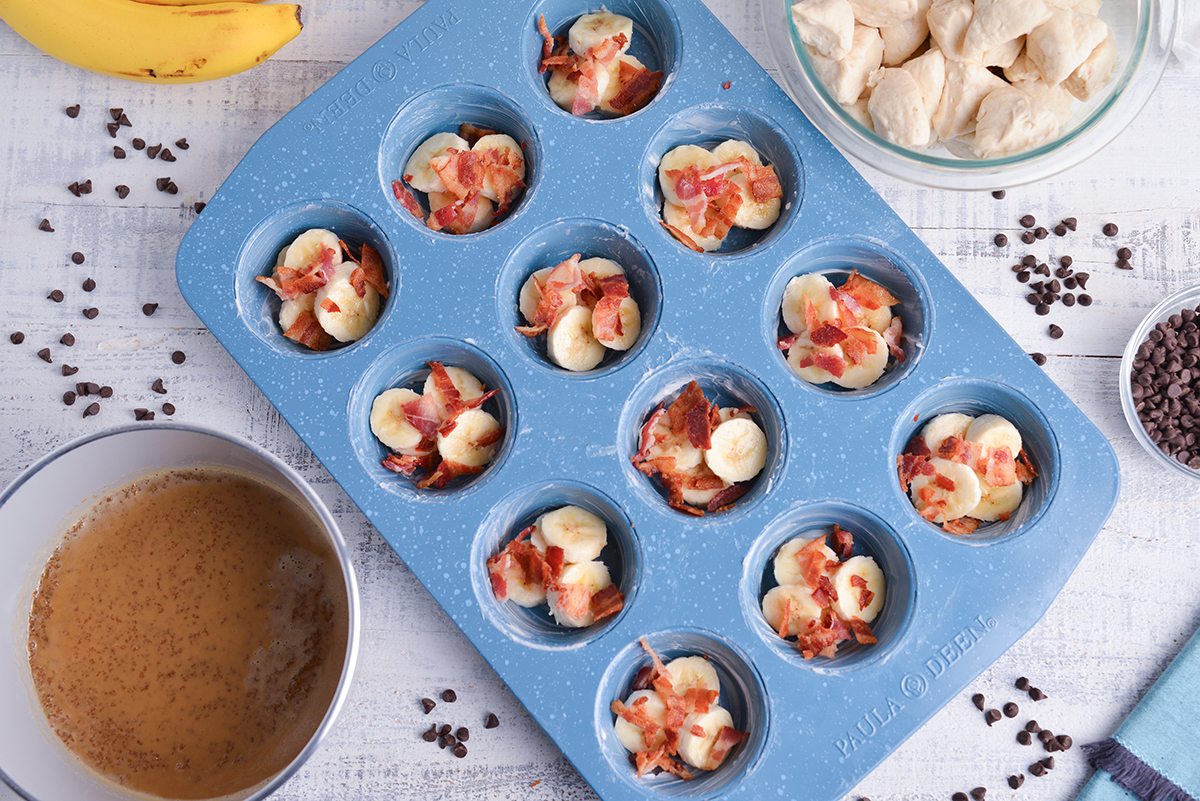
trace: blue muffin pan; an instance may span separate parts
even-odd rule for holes
[[[595,6],[564,0],[525,4],[429,1],[262,136],[192,226],[179,251],[176,274],[184,297],[602,797],[840,797],[1018,639],[1043,614],[1112,510],[1120,482],[1114,454],[1102,435],[986,313],[697,0],[607,0],[607,8],[635,19],[633,54],[667,75],[654,101],[626,119],[574,118],[554,106],[538,73],[540,13],[557,34]],[[899,486],[894,459],[926,419],[948,410],[1001,413],[1017,425],[1041,474],[1013,518],[955,538],[919,518]],[[660,489],[631,466],[639,427],[657,404],[694,379],[725,404],[752,404],[771,444],[768,464],[750,492],[728,511],[694,520],[667,507]],[[649,659],[638,644],[643,636],[666,658],[695,652],[711,657],[722,680],[722,702],[749,736],[720,769],[687,782],[666,775],[638,779],[612,729],[611,700],[627,696],[631,677]],[[907,358],[869,389],[845,391],[806,384],[791,372],[776,344],[783,287],[800,272],[846,275],[852,267],[883,284],[900,299]],[[770,556],[787,538],[835,523],[856,534],[856,551],[875,556],[889,581],[873,647],[844,643],[835,658],[806,661],[765,624],[758,603],[771,584]],[[368,431],[369,404],[384,389],[423,381],[430,359],[466,368],[501,393],[488,406],[507,428],[504,441],[486,472],[425,492],[379,465],[387,452]],[[540,512],[570,502],[606,519],[611,537],[603,557],[627,600],[622,613],[585,630],[556,628],[545,613],[496,602],[483,563]],[[308,227],[328,227],[352,244],[370,241],[380,252],[393,290],[373,331],[358,343],[317,354],[283,338],[275,321],[279,301],[253,278],[269,273],[279,249]],[[479,235],[455,236],[426,230],[397,203],[390,188],[410,152],[428,136],[465,122],[501,130],[524,144],[528,188],[504,221]],[[611,257],[626,267],[644,318],[640,341],[587,374],[569,374],[547,362],[543,345],[518,335],[517,294],[527,274],[576,254]],[[735,230],[720,253],[698,254],[681,247],[660,225],[656,162],[679,143],[713,145],[730,136],[749,141],[776,169],[785,193],[781,218],[765,232]]]

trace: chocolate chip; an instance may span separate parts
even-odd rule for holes
[[[79,184],[78,182],[73,182],[66,188],[76,197],[80,197],[81,195]]]
[[[193,206],[195,213],[200,214],[198,213],[202,212],[206,205],[204,202],[197,201]]]
[[[443,747],[451,747],[457,745],[458,741],[453,734],[447,733],[442,739]]]
[[[37,356],[45,362],[50,364],[52,361],[51,352],[49,348],[42,348],[37,352]]]
[[[985,721],[989,727],[1001,719],[1002,715],[1000,711],[993,708],[988,710],[985,714]]]
[[[159,304],[155,303],[147,303],[142,305],[142,311],[145,316],[152,316],[157,309]]]
[[[1024,730],[1017,732],[1016,738],[1019,744],[1026,746],[1030,745],[1032,742],[1032,736],[1030,732]]]
[[[969,798],[967,794],[962,792],[957,792],[952,795],[952,801],[969,801]]]
[[[118,146],[113,146],[113,155],[115,159],[125,159],[127,155],[126,151],[122,147]]]
[[[160,191],[164,191],[171,180],[170,177],[160,177],[155,180],[155,184],[156,188]]]
[[[120,199],[125,199],[129,195],[130,191],[129,187],[125,185],[118,185],[115,189],[117,194]]]
[[[1049,336],[1053,339],[1061,339],[1064,333],[1062,328],[1055,324],[1051,324],[1048,330]]]
[[[176,412],[176,407],[172,404],[168,402],[162,405],[162,411],[165,415],[169,416],[173,416]]]
[[[97,384],[93,382],[86,382],[85,386],[86,388],[86,394],[91,395],[101,395],[101,387]]]
[[[74,404],[76,400],[76,393],[72,391],[68,390],[63,394],[62,399],[64,405],[70,406]]]
[[[436,706],[436,702],[432,699],[428,698],[422,698],[421,702],[424,712],[427,716]]]
[[[1055,760],[1053,756],[1048,756],[1039,761],[1047,770],[1052,770],[1055,766]]]
[[[55,230],[51,225],[48,219],[44,218],[38,223],[38,229],[42,231],[48,232],[52,232]]]
[[[1056,294],[1060,292],[1062,288],[1061,284],[1058,279],[1052,279],[1047,285],[1048,289],[1052,292]]]
[[[151,388],[155,393],[160,394],[167,394],[167,391],[164,386],[162,378],[157,378],[152,384]]]
[[[456,758],[463,758],[467,755],[468,751],[467,746],[461,743],[459,743],[454,747],[452,752]]]
[[[111,117],[113,121],[118,121],[123,113],[124,113],[123,108],[110,108],[109,111]]]
[[[1073,739],[1068,735],[1065,734],[1057,736],[1056,741],[1061,749],[1065,751],[1070,749],[1073,744]]]
[[[140,138],[134,138],[132,141],[132,145],[135,150],[142,150],[147,146],[144,140]]]
[[[1066,226],[1070,231],[1077,231],[1077,219],[1074,217],[1069,217],[1062,220],[1062,224]]]
[[[90,277],[85,279],[81,286],[82,290],[86,292],[92,292],[96,287],[96,282]]]
[[[84,382],[76,383],[76,394],[82,397],[86,396],[90,394],[88,384]]]
[[[443,737],[450,733],[452,727],[447,723],[443,723],[438,729],[439,735]]]
[[[1008,239],[1006,235],[1002,233],[997,233],[994,238],[994,244],[998,247],[1005,247],[1008,243]]]
[[[126,114],[122,113],[117,121],[119,125],[126,127],[133,127],[131,122]]]
[[[119,129],[119,124],[115,122],[105,124],[111,138],[116,138],[117,133]]]
[[[1040,732],[1041,728],[1037,721],[1031,718],[1025,725],[1024,730],[1028,732],[1036,734]]]
[[[971,699],[972,703],[976,706],[978,710],[983,711],[985,702],[985,696],[981,693],[975,693]]]
[[[94,307],[88,307],[83,309],[82,313],[87,319],[92,320],[96,318],[99,314],[98,308]]]
[[[1114,223],[1110,222],[1105,224],[1102,229],[1102,233],[1106,236],[1111,237],[1116,236],[1119,231],[1118,226]]]
[[[996,199],[1004,199],[1006,196],[1006,190],[1000,189],[1002,190],[996,190],[992,192],[992,197]]]
[[[1044,263],[1040,263],[1037,267],[1035,271],[1039,274],[1046,276],[1050,276],[1050,270],[1048,265]]]
[[[432,724],[430,728],[422,734],[422,739],[427,742],[434,742],[438,737],[436,724]]]
[[[152,421],[155,417],[155,413],[144,408],[134,409],[134,416],[136,421]]]
[[[187,150],[190,146],[185,137],[175,140],[175,145],[178,149],[183,150]]]
[[[1064,305],[1070,307],[1074,306],[1076,302],[1076,298],[1074,294],[1070,292],[1063,294],[1062,301]]]
[[[1117,254],[1118,258],[1127,260],[1132,258],[1132,250],[1128,247],[1122,247],[1117,250]]]
[[[1062,237],[1066,235],[1067,231],[1066,226],[1060,223],[1053,228],[1053,231],[1057,236]]]
[[[186,356],[184,352],[179,350],[175,350],[171,355],[171,360],[174,364],[178,365],[183,364],[186,359]]]
[[[80,104],[76,104],[66,108],[65,112],[68,117],[73,119],[78,117],[80,110]]]
[[[1027,230],[1021,234],[1021,239],[1023,243],[1028,244],[1033,244],[1035,240],[1035,235],[1031,231]]]
[[[83,417],[85,418],[99,414],[100,410],[100,404],[97,402],[93,402],[83,411]]]
[[[1074,275],[1069,275],[1064,278],[1063,284],[1065,288],[1070,289],[1074,289],[1078,286],[1078,281]]]
[[[174,155],[169,148],[164,148],[159,156],[160,160],[167,162],[174,162],[178,159]]]
[[[19,330],[15,332],[11,333],[9,338],[11,343],[15,345],[19,345],[23,343],[25,339],[25,334]]]
[[[969,794],[974,801],[982,801],[986,796],[986,788],[981,786],[972,789]]]
[[[1053,752],[1063,750],[1061,745],[1056,739],[1052,739],[1044,744],[1044,750],[1048,752]]]
[[[65,296],[62,291],[58,289],[55,289],[46,297],[54,302],[59,303],[63,301]]]
[[[1021,217],[1018,224],[1027,229],[1032,228],[1036,225],[1036,220],[1034,216],[1028,214]]]
[[[455,732],[455,736],[457,737],[458,741],[463,742],[469,740],[470,734],[469,729],[464,726],[458,728]]]
[[[1118,259],[1116,265],[1118,269],[1127,270],[1133,270],[1132,264],[1128,260],[1124,259]]]
[[[168,183],[166,188],[166,192],[173,195],[178,193],[178,188],[175,182],[172,181]]]
[[[452,689],[447,689],[442,692],[441,696],[442,700],[448,703],[452,703],[457,700],[457,696],[456,692]]]
[[[147,147],[146,151],[148,158],[153,159],[157,157],[162,148],[161,142],[155,145]]]
[[[1090,295],[1085,293],[1078,296],[1078,301],[1079,305],[1086,307],[1092,305],[1092,299]]]
[[[1031,764],[1028,769],[1029,773],[1035,777],[1041,777],[1045,775],[1046,769],[1040,762],[1036,762]]]
[[[1034,702],[1043,700],[1048,697],[1043,691],[1035,687],[1029,689],[1029,695]],[[1081,296],[1080,301],[1082,304],[1082,298],[1087,296]]]
[[[1015,790],[1020,788],[1023,784],[1025,780],[1024,774],[1013,774],[1008,779],[1008,783],[1011,789]]]
[[[99,393],[100,397],[107,399],[112,397],[114,393],[113,387],[105,385],[99,389]]]
[[[1037,734],[1038,740],[1044,744],[1054,741],[1054,734],[1050,730],[1042,729]]]
[[[1036,257],[1031,254],[1028,254],[1022,258],[1022,264],[1027,267],[1034,267],[1038,263]]]
[[[75,264],[82,264],[85,260],[85,255],[81,252],[77,251],[71,254],[71,261]]]
[[[68,332],[63,335],[60,339],[60,343],[66,346],[70,347],[74,345],[76,341],[74,335]]]
[[[1049,312],[1049,305],[1046,303],[1039,303],[1035,308],[1035,313],[1041,316],[1047,315]]]
[[[1016,276],[1017,280],[1022,283],[1026,283],[1030,281],[1031,276],[1030,272],[1026,270],[1021,270]]]
[[[1003,713],[1005,717],[1012,718],[1018,714],[1019,708],[1017,704],[1013,702],[1006,702],[1003,707]]]
[[[1059,260],[1062,267],[1069,268],[1073,265],[1073,258],[1068,255],[1064,255]]]
[[[1049,231],[1044,227],[1039,226],[1035,229],[1034,234],[1037,240],[1041,240],[1045,239],[1049,235]]]
[[[92,181],[88,179],[78,185],[78,190],[80,194],[90,194],[92,191]]]
[[[1044,366],[1047,361],[1047,357],[1043,354],[1039,352],[1035,352],[1030,354],[1030,355],[1034,362],[1040,366]]]
[[[78,367],[70,366],[64,363],[61,368],[62,375],[65,377],[69,377],[78,373],[79,369]]]
[[[1039,292],[1034,292],[1026,295],[1027,302],[1032,305],[1036,306],[1042,302],[1041,296]]]
[[[1054,270],[1054,274],[1056,278],[1065,279],[1069,277],[1072,271],[1069,268],[1060,266]]]
[[[485,729],[492,729],[497,727],[501,724],[498,718],[494,713],[489,712],[485,720]]]

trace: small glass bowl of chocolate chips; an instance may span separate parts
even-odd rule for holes
[[[1169,295],[1146,316],[1134,331],[1125,349],[1121,365],[1120,393],[1123,411],[1136,439],[1155,458],[1172,470],[1200,480],[1200,286],[1194,286]]]

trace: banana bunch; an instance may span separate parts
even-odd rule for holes
[[[302,30],[299,5],[193,0],[0,0],[0,18],[36,47],[66,63],[109,76],[150,83],[187,83],[215,79],[238,73],[263,62]]]

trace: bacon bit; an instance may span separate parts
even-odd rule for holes
[[[780,638],[785,639],[789,636],[789,630],[793,612],[793,600],[789,596],[785,601],[778,629],[778,634]]]
[[[593,110],[599,104],[600,99],[596,72],[598,68],[594,59],[589,56],[577,56],[576,68],[579,74],[576,92],[571,111],[572,115],[581,116]]]
[[[875,334],[871,329],[860,326],[854,326],[847,331],[849,338],[858,340],[865,348],[867,354],[874,354],[878,349],[878,341]]]
[[[832,354],[823,352],[818,352],[812,358],[815,365],[836,377],[841,377],[844,373],[844,365],[843,361]]]
[[[851,617],[849,623],[850,628],[853,632],[858,642],[864,644],[874,644],[879,642],[867,622],[855,617]]]
[[[852,296],[864,307],[870,310],[875,310],[885,306],[891,307],[899,304],[899,300],[894,297],[886,288],[866,278],[855,270],[852,270],[850,276],[842,286],[841,291]]]
[[[708,759],[708,763],[715,766],[719,766],[734,747],[749,738],[749,733],[740,731],[727,726],[721,729]]]
[[[656,443],[656,439],[652,432],[654,426],[662,416],[666,414],[664,402],[660,402],[642,428],[639,437],[639,448],[632,460],[635,465],[646,461],[650,448]]]
[[[529,526],[505,546],[500,553],[488,559],[486,563],[494,592],[498,600],[503,601],[507,599],[507,582],[504,575],[510,567],[516,566],[520,569],[523,584],[543,583],[542,555],[532,544],[523,540],[534,530],[536,526]]]
[[[685,388],[678,398],[667,408],[667,412],[670,428],[677,435],[685,434],[692,445],[703,450],[711,449],[711,422],[709,418],[710,404],[697,382],[693,379]]]
[[[424,437],[429,439],[433,439],[444,421],[438,402],[432,393],[422,395],[418,398],[403,404],[402,409],[406,420]]]
[[[777,345],[781,351],[787,352],[793,347],[799,335],[793,333],[778,338]]]
[[[625,720],[643,731],[644,738],[647,743],[652,742],[662,727],[645,713],[647,698],[643,696],[635,701],[632,705],[627,705],[619,700],[614,700],[610,705],[610,710]]]
[[[275,270],[275,274],[271,277],[259,276],[256,280],[271,288],[283,300],[289,300],[315,291],[328,283],[335,270],[335,259],[340,259],[340,255],[330,248],[322,248],[308,263],[299,269],[280,267]]]
[[[957,462],[974,468],[979,461],[982,450],[982,445],[954,436],[950,436],[942,441],[937,455],[942,458]]]
[[[852,557],[853,541],[853,535],[851,532],[841,529],[839,525],[834,523],[833,533],[835,544],[840,553],[841,559],[846,560]]]
[[[922,435],[919,432],[910,439],[905,448],[904,453],[917,456],[926,457],[931,456],[932,453]]]
[[[497,134],[498,131],[477,126],[471,123],[462,123],[459,127],[458,135],[466,141],[471,148],[483,137]]]
[[[341,311],[336,302],[329,298],[325,298],[320,304],[321,308],[327,312],[333,314]]]
[[[848,336],[841,344],[844,355],[849,359],[850,363],[857,365],[862,363],[869,351],[867,346],[858,336]],[[857,331],[861,329],[853,328],[849,332]]]
[[[699,738],[703,738],[707,736],[707,732],[703,727],[698,724],[693,724],[689,730],[692,735]]]
[[[609,102],[609,106],[621,116],[630,114],[646,105],[658,93],[664,73],[660,71],[653,72],[645,68],[638,68],[622,60],[619,67],[619,90]]]
[[[315,351],[326,351],[332,345],[333,339],[320,325],[312,313],[303,310],[295,321],[284,334],[286,338],[296,341]]]
[[[628,38],[624,33],[620,33],[615,36],[606,38],[598,48],[589,48],[587,55],[591,57],[598,63],[606,67],[621,53],[622,49],[628,42]]]
[[[924,456],[905,452],[896,458],[902,491],[907,492],[911,480],[919,475],[925,475],[932,476],[937,472]]]
[[[1007,446],[996,449],[987,448],[985,466],[983,472],[985,481],[992,487],[1001,487],[1013,485],[1017,480],[1016,465]]]
[[[595,284],[603,297],[611,297],[622,298],[630,296],[629,283],[625,276],[620,274],[611,275],[597,280],[594,273],[589,272],[582,277]]]
[[[850,631],[842,621],[828,609],[823,611],[821,619],[810,621],[805,631],[801,631],[796,644],[805,659],[810,659],[818,655],[832,658],[836,652],[837,643],[850,639]]]
[[[529,338],[535,338],[548,330],[548,327],[544,325],[533,325],[531,326],[516,326],[515,330],[519,333]]]
[[[631,684],[631,690],[635,691],[652,689],[652,682],[654,670],[653,665],[643,665],[637,672]]]
[[[544,584],[548,587],[554,586],[558,584],[564,564],[564,552],[562,548],[558,546],[548,546],[543,557],[544,568],[543,566]]]
[[[476,474],[483,471],[486,465],[470,466],[449,460],[443,459],[435,471],[417,484],[418,489],[424,489],[430,486],[440,489],[444,488],[451,480],[460,476]]]
[[[448,148],[445,152],[430,160],[429,165],[440,177],[450,193],[454,194],[460,200],[464,200],[482,188],[484,174],[479,155],[469,150],[460,150],[456,148]]]
[[[473,192],[464,200],[458,200],[445,206],[431,213],[427,224],[430,229],[436,231],[444,229],[459,235],[468,233],[473,225],[479,212],[478,203],[479,196],[478,192]]]
[[[678,241],[685,246],[694,251],[702,254],[705,250],[680,229],[661,220],[660,224]]]
[[[600,620],[608,616],[618,613],[623,607],[623,596],[616,584],[611,584],[591,596],[590,601],[590,609],[596,621]]]
[[[835,325],[826,323],[821,325],[814,330],[810,328],[810,338],[814,345],[822,347],[831,347],[842,342],[847,339],[847,334]],[[804,300],[808,301],[807,296]]]
[[[597,302],[593,311],[593,325],[595,337],[602,343],[611,342],[624,335],[624,328],[620,314],[620,308],[623,298],[611,295],[606,295]]]
[[[684,780],[690,780],[694,775],[685,768],[683,764],[671,758],[667,751],[668,746],[664,746],[653,751],[639,751],[636,755],[637,769],[639,778],[656,767],[673,774]],[[670,736],[670,729],[667,734]]]
[[[425,222],[425,214],[416,198],[402,181],[397,180],[392,183],[393,192],[398,202],[415,217],[423,223]]]
[[[805,583],[810,587],[817,587],[820,579],[824,574],[827,561],[822,549],[824,545],[824,538],[820,537],[814,539],[798,550],[795,557]]]
[[[966,516],[946,521],[942,525],[943,529],[949,533],[960,535],[966,535],[975,531],[982,521]]]
[[[884,340],[892,355],[896,358],[898,362],[903,363],[906,358],[906,354],[900,344],[903,333],[903,325],[900,317],[894,315],[891,322],[882,334]]]
[[[696,507],[686,503],[681,499],[669,499],[668,505],[680,512],[695,517],[705,517],[705,510]]]
[[[684,695],[685,704],[690,713],[695,712],[705,713],[708,712],[719,696],[718,691],[706,689],[698,687],[694,687],[687,690]]]
[[[934,479],[934,484],[939,488],[952,493],[956,488],[956,484],[953,480],[941,473],[936,473]]]
[[[726,81],[720,86],[724,90],[729,90],[731,87],[731,81]]]
[[[860,610],[864,609],[870,605],[876,595],[867,588],[867,581],[860,575],[855,574],[851,577],[850,582],[851,586],[859,589],[859,604]]]
[[[765,203],[772,199],[783,197],[782,187],[772,166],[752,164],[742,157],[742,171],[746,176],[749,182],[752,195],[756,203]]]
[[[406,476],[412,476],[417,469],[432,470],[435,454],[431,453],[411,455],[391,454],[382,462],[382,466],[393,472],[402,474]]]
[[[822,575],[818,578],[817,587],[812,594],[817,603],[823,607],[828,606],[840,599],[828,576]]]
[[[750,488],[750,482],[739,482],[721,490],[712,498],[706,508],[708,512],[714,513],[722,511],[730,506],[748,492]]]
[[[1017,478],[1021,483],[1026,485],[1030,484],[1038,477],[1039,473],[1023,447],[1017,457],[1015,468]]]
[[[549,31],[545,21],[544,14],[539,15],[538,26],[539,33],[543,36],[542,55],[542,59],[539,65],[538,70],[539,74],[544,74],[547,68],[546,60],[550,57],[553,52],[555,45],[554,38]]]
[[[526,183],[519,177],[524,168],[524,160],[523,156],[508,149],[486,148],[479,154],[484,174],[491,183],[498,198],[496,216],[505,214],[520,188],[524,188]]]

